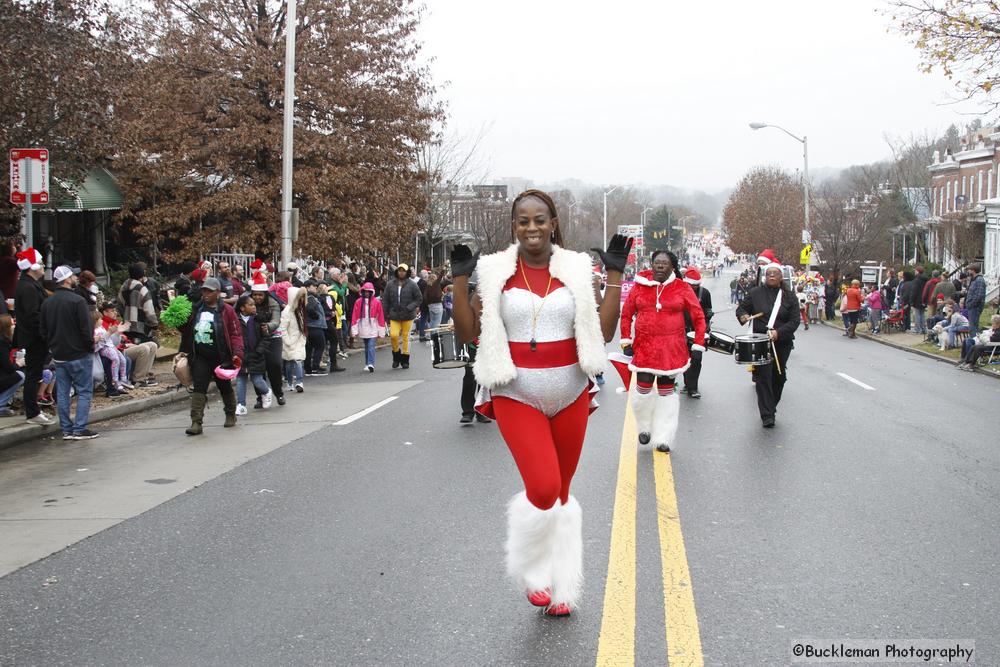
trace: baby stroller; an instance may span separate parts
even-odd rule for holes
[[[896,331],[902,332],[904,327],[904,309],[891,309],[887,317],[884,318],[881,324],[880,331],[887,334],[892,332],[895,328]]]

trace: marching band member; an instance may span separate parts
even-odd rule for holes
[[[701,285],[701,273],[693,266],[687,268],[684,273],[684,281],[692,287],[699,301],[705,319],[706,333],[711,330],[711,320],[713,312],[711,293]],[[700,398],[699,382],[702,365],[703,352],[692,349],[690,353],[691,362],[690,366],[684,373],[684,389],[691,398]],[[694,325],[689,316],[685,316],[686,331],[694,331]]]
[[[608,273],[608,286],[599,308],[595,309],[590,256],[564,249],[555,203],[546,193],[530,189],[515,198],[512,209],[512,235],[517,241],[507,249],[478,259],[463,245],[456,246],[451,256],[454,281],[453,316],[457,335],[464,343],[479,337],[478,355],[474,367],[475,379],[492,398],[477,405],[478,412],[495,418],[523,479],[525,490],[514,497],[508,507],[507,569],[533,605],[544,607],[549,616],[568,616],[576,604],[582,581],[582,516],[580,506],[569,492],[583,444],[591,403],[592,377],[605,369],[605,342],[612,340],[619,313],[621,279],[632,240],[615,234],[602,257]],[[478,276],[477,290],[470,300],[468,282],[474,268]]]
[[[765,267],[772,264],[776,264],[780,266],[780,262],[776,257],[772,249],[766,248],[756,257],[756,272],[754,285],[757,286],[763,285],[765,280],[764,271]]]
[[[700,353],[705,351],[706,322],[701,305],[693,290],[683,280],[677,266],[677,258],[672,252],[662,251],[653,252],[651,270],[640,271],[621,311],[621,342],[625,355],[633,357],[628,368],[636,373],[636,381],[632,389],[631,401],[639,432],[639,442],[644,445],[652,441],[658,451],[668,452],[676,434],[679,412],[679,398],[675,392],[676,376],[686,371],[690,364],[685,325],[685,314],[693,321],[695,340],[691,350]],[[654,382],[658,393],[652,394]]]
[[[753,320],[753,332],[767,334],[771,342],[775,359],[769,364],[753,366],[753,379],[756,391],[759,411],[763,427],[772,428],[775,423],[776,411],[787,377],[787,362],[793,347],[794,333],[800,322],[798,298],[784,285],[781,266],[776,263],[764,266],[765,284],[752,288],[747,297],[737,306],[736,315],[741,324],[745,324],[754,313],[763,314]]]

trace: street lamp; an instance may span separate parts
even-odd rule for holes
[[[567,211],[567,216],[568,218],[567,223],[572,226],[572,215],[573,209],[579,205],[580,201],[574,201],[569,204]]]
[[[646,254],[646,246],[647,240],[645,237],[646,215],[647,212],[653,210],[654,207],[645,207],[642,212],[640,217],[641,221],[642,239],[643,246],[641,250],[641,254],[644,255]]]
[[[607,201],[608,195],[620,188],[622,186],[616,186],[609,190],[604,192],[603,199],[603,232],[604,236],[603,243],[606,246],[608,242],[607,225]]]
[[[644,228],[646,221],[646,213],[649,211],[653,210],[654,207],[645,207],[642,212],[640,218],[642,227],[643,226]]]
[[[804,208],[804,237],[803,242],[809,244],[811,241],[809,219],[809,188],[808,165],[808,150],[807,137],[799,137],[785,129],[779,126],[760,122],[752,122],[749,124],[751,129],[756,130],[771,127],[778,129],[785,133],[789,136],[803,144],[804,169],[803,174]],[[808,272],[809,267],[805,266]]]

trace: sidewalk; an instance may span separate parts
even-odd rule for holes
[[[102,393],[95,392],[90,413],[90,424],[130,414],[188,398],[188,393],[178,388],[178,383],[172,372],[172,361],[178,350],[167,348],[160,348],[157,352],[153,372],[159,384],[155,387],[143,388],[138,387],[127,394],[116,398],[110,398]],[[26,423],[23,413],[9,417],[0,417],[0,450],[36,438],[50,436],[62,436],[57,416],[52,425],[35,425]],[[51,416],[55,415],[55,406],[42,409]]]
[[[921,334],[903,333],[897,332],[874,335],[867,331],[867,324],[861,324],[856,331],[857,337],[906,351],[955,366],[960,359],[960,349],[956,348],[942,351],[932,343],[925,342],[925,337]],[[1000,378],[1000,364],[995,364],[988,366],[977,366],[976,374]],[[832,322],[821,320],[821,324],[839,331],[844,332],[842,324],[839,319]]]
[[[160,348],[157,352],[153,372],[159,385],[148,388],[137,388],[125,395],[110,399],[102,393],[95,392],[89,418],[90,424],[137,413],[189,399],[190,394],[179,386],[172,372],[172,360],[178,351],[170,348]],[[62,437],[57,416],[51,425],[27,424],[22,413],[11,417],[0,417],[0,449],[11,447],[33,439],[45,437]],[[355,348],[347,351],[349,355],[363,354],[363,348]],[[389,345],[389,339],[379,339],[377,349]],[[42,409],[51,416],[55,416],[56,406]]]

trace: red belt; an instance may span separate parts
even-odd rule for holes
[[[575,339],[566,339],[561,341],[543,342],[537,342],[534,352],[531,348],[531,343],[519,342],[510,342],[509,346],[512,359],[515,366],[519,368],[555,368],[573,365],[578,363],[578,357]]]

